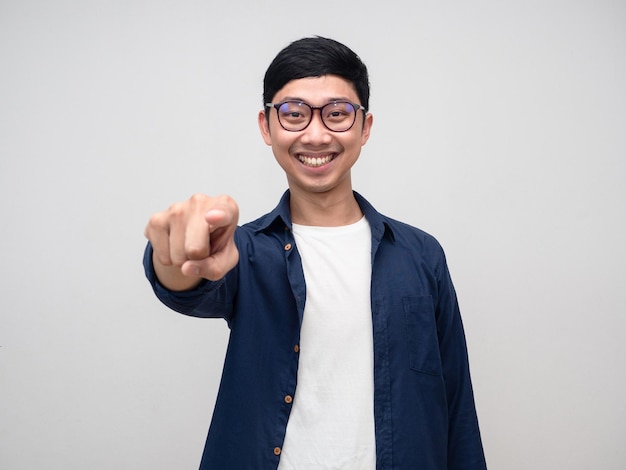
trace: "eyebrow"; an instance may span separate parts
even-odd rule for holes
[[[346,101],[351,103],[354,101],[353,100],[347,97],[343,96],[341,97],[331,97],[326,99],[326,103],[330,103],[336,101]],[[278,102],[291,101],[300,101],[309,104],[309,102],[303,98],[297,97],[288,96],[283,98]]]

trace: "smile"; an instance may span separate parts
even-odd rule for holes
[[[309,156],[301,154],[298,154],[297,157],[300,162],[307,166],[314,167],[319,167],[327,164],[335,158],[335,154],[331,154],[323,156]]]

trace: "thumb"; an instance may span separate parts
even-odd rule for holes
[[[182,273],[188,276],[204,278],[212,281],[216,281],[221,279],[232,269],[236,266],[239,260],[239,253],[234,242],[226,245],[223,249],[202,260],[187,260],[181,267]]]

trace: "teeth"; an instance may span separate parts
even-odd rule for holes
[[[329,163],[333,158],[332,154],[322,157],[310,157],[302,155],[298,155],[298,159],[304,164],[308,166],[314,167],[318,167]]]

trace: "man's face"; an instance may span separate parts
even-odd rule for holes
[[[328,129],[321,120],[319,110],[314,110],[311,122],[304,130],[295,132],[286,130],[279,124],[277,109],[269,108],[269,119],[266,119],[264,111],[260,111],[258,119],[262,135],[266,144],[271,146],[276,159],[286,174],[291,191],[302,194],[352,191],[350,171],[359,156],[362,147],[368,140],[372,123],[372,116],[364,114],[363,110],[357,110],[354,125],[346,132],[335,132]],[[322,106],[333,101],[344,100],[353,103],[360,104],[356,91],[350,82],[332,74],[327,76],[305,78],[290,81],[273,97],[272,102],[279,103],[289,100],[298,100],[313,106]]]

